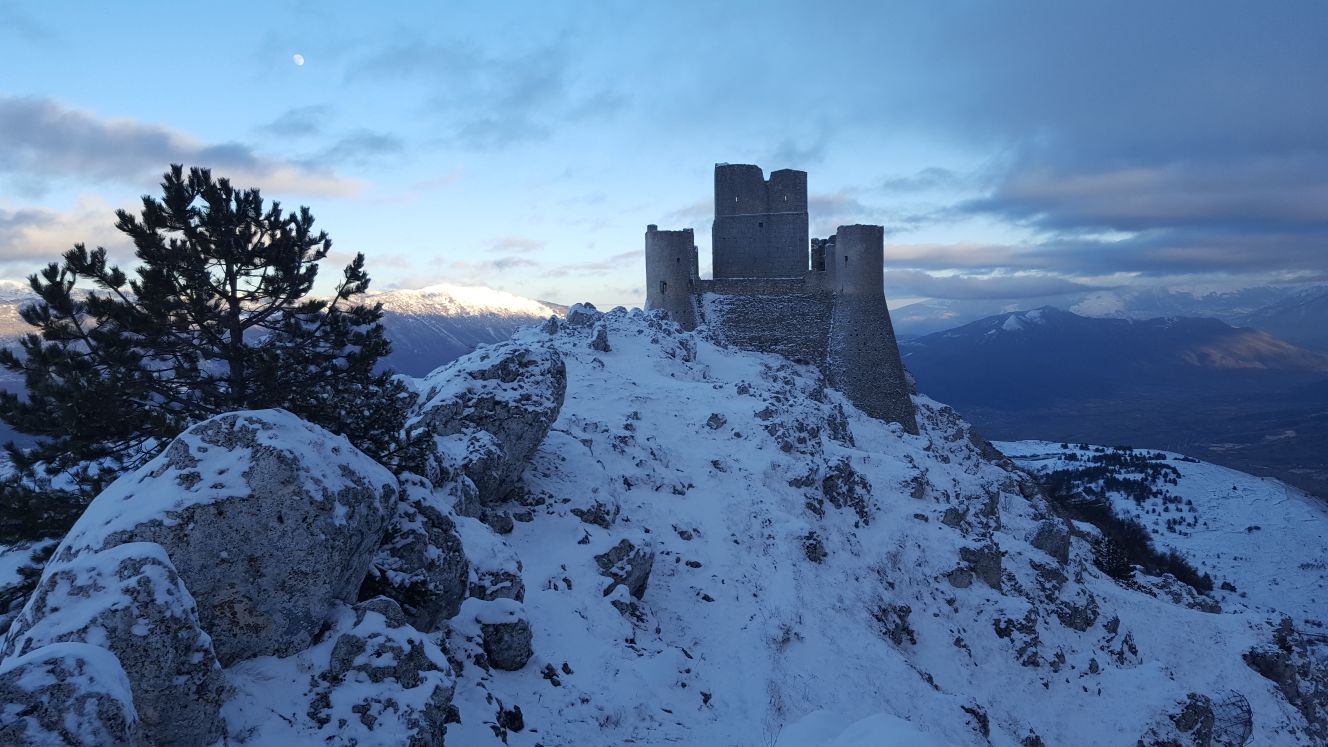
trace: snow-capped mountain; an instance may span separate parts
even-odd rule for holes
[[[1143,320],[1160,317],[1188,317],[1217,319],[1231,325],[1256,328],[1298,345],[1328,353],[1328,342],[1322,330],[1328,329],[1328,285],[1281,285],[1254,287],[1233,291],[1186,290],[1150,287],[1131,288],[1127,287],[1021,299],[931,299],[902,306],[892,312],[895,329],[901,338],[917,337],[958,327],[988,317],[1050,305],[1087,317]]]
[[[383,324],[393,344],[392,352],[384,364],[407,375],[419,376],[480,346],[505,340],[518,328],[564,312],[565,307],[529,299],[486,287],[439,284],[418,289],[386,291],[369,295],[365,303],[382,302],[384,310]]]
[[[1318,446],[1328,435],[1328,425],[1319,414],[1328,408],[1328,356],[1294,346],[1258,330],[1231,327],[1217,320],[1173,317],[1144,320],[1089,318],[1051,307],[987,318],[955,329],[901,342],[903,359],[923,390],[959,408],[988,436],[1003,439],[1041,438],[1171,449],[1258,474],[1272,475],[1321,495],[1328,495],[1328,458]]]

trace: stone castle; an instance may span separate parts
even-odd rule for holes
[[[831,384],[868,415],[902,424],[907,431],[917,433],[915,414],[885,299],[883,281],[883,227],[872,225],[840,226],[831,238],[810,240],[806,172],[786,169],[772,172],[767,180],[760,166],[740,164],[717,164],[714,173],[715,218],[712,227],[713,279],[700,279],[693,229],[661,230],[650,224],[645,235],[647,308],[663,310],[687,330],[704,324],[721,339],[740,348],[783,355],[791,360],[817,365]]]

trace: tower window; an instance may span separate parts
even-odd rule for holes
[[[660,281],[660,293],[663,294],[667,291],[667,281]]]
[[[758,228],[763,228],[763,222],[758,222]]]

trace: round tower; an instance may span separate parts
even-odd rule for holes
[[[696,323],[692,294],[692,281],[697,275],[697,253],[692,229],[672,230],[660,230],[652,223],[647,228],[645,236],[646,280],[646,309],[663,309],[686,330],[695,329]]]
[[[835,265],[831,271],[834,282],[834,291],[845,296],[862,297],[884,297],[883,270],[883,226],[859,224],[839,227],[834,238],[834,248],[827,258],[827,262],[833,261]]]

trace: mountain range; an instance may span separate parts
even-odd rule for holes
[[[892,320],[899,337],[916,337],[955,328],[988,317],[1045,306],[1062,308],[1087,317],[1141,320],[1162,317],[1193,317],[1217,319],[1231,325],[1257,328],[1299,346],[1328,352],[1328,285],[1265,285],[1227,292],[1192,292],[1162,288],[1120,288],[1027,299],[932,299],[902,306],[892,311]]]
[[[1256,474],[1273,476],[1328,497],[1328,462],[1320,446],[1328,436],[1328,355],[1295,346],[1259,330],[1234,327],[1212,318],[1163,317],[1147,320],[1091,318],[1059,309],[1046,307],[992,316],[954,329],[900,342],[902,355],[922,391],[954,405],[989,437],[1010,440],[1034,438],[1118,444],[1178,451]]]

